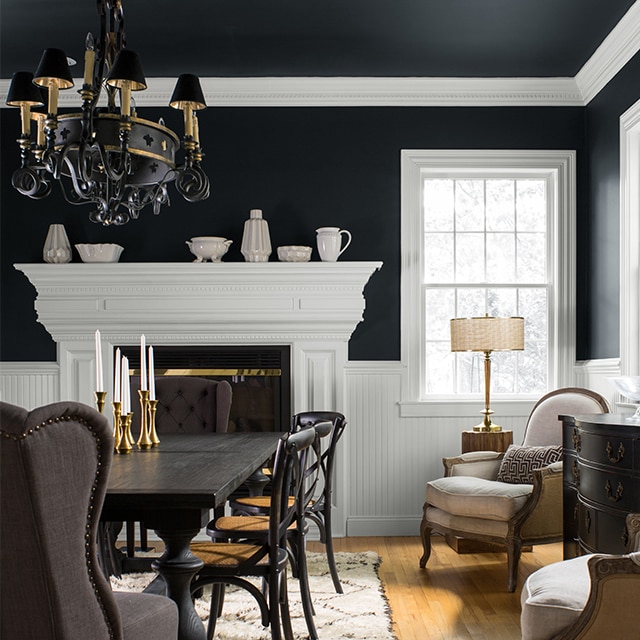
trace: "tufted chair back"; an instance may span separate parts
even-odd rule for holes
[[[99,567],[96,548],[97,527],[106,491],[113,448],[112,430],[105,418],[89,406],[75,402],[59,402],[29,411],[0,401],[0,504],[2,516],[0,522],[0,635],[3,639],[40,640],[90,639],[100,640],[177,638],[177,608],[168,598],[136,594],[119,601],[120,594],[114,594]]]
[[[156,414],[156,429],[158,433],[188,433],[195,434],[213,432],[227,432],[232,399],[231,385],[226,381],[219,381],[193,376],[163,376],[156,378],[156,395],[158,402]],[[133,424],[139,424],[139,405],[137,401],[138,380],[132,380],[132,407],[134,414]]]
[[[558,389],[545,394],[534,406],[529,416],[525,431],[523,446],[552,446],[562,445],[562,423],[558,419],[558,415],[571,415],[607,413],[611,410],[607,401],[599,394],[588,389],[571,387]]]

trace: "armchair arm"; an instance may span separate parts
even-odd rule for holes
[[[443,463],[445,470],[445,476],[470,476],[492,480],[497,478],[498,472],[504,453],[489,451],[476,451],[466,453],[453,457],[447,457],[443,458]]]
[[[585,607],[576,622],[556,636],[553,640],[600,640],[607,637],[616,638],[628,637],[629,631],[638,627],[638,602],[640,598],[640,553],[625,556],[595,555],[589,558],[588,562],[591,590]]]
[[[534,476],[533,491],[528,501],[514,519],[512,525],[515,531],[519,531],[519,535],[524,543],[535,544],[538,539],[549,543],[553,539],[561,540],[563,533],[563,516],[562,511],[563,489],[563,463],[558,461],[540,469],[534,469]]]

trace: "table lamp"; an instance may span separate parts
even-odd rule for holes
[[[484,416],[483,422],[473,428],[474,431],[502,431],[501,427],[493,423],[491,419],[493,412],[490,407],[491,362],[490,355],[492,351],[524,350],[524,317],[486,317],[456,318],[450,320],[451,346],[451,352],[463,352],[468,351],[484,353],[485,392],[485,409],[481,412]]]

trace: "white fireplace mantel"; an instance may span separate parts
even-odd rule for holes
[[[148,344],[166,345],[267,344],[290,345],[294,411],[341,408],[344,398],[344,369],[348,356],[347,341],[362,318],[365,305],[363,290],[371,275],[382,266],[382,262],[232,263],[215,263],[16,264],[16,268],[26,275],[37,291],[35,306],[38,318],[57,343],[60,372],[60,397],[92,403],[95,380],[94,333],[99,328],[102,336],[103,361],[107,371],[112,366],[114,347],[137,344],[144,332]],[[111,377],[105,373],[105,383]]]

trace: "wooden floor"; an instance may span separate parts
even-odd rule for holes
[[[443,538],[434,535],[432,546],[432,554],[426,569],[420,569],[419,564],[422,548],[419,537],[349,537],[335,540],[336,551],[375,551],[382,557],[380,576],[391,608],[394,632],[399,640],[520,640],[520,593],[523,582],[530,573],[542,566],[562,559],[562,544],[540,545],[523,554],[519,568],[518,586],[514,594],[506,591],[506,553],[458,554],[447,545]],[[320,551],[324,548],[318,542],[309,542],[308,548],[312,551]]]

